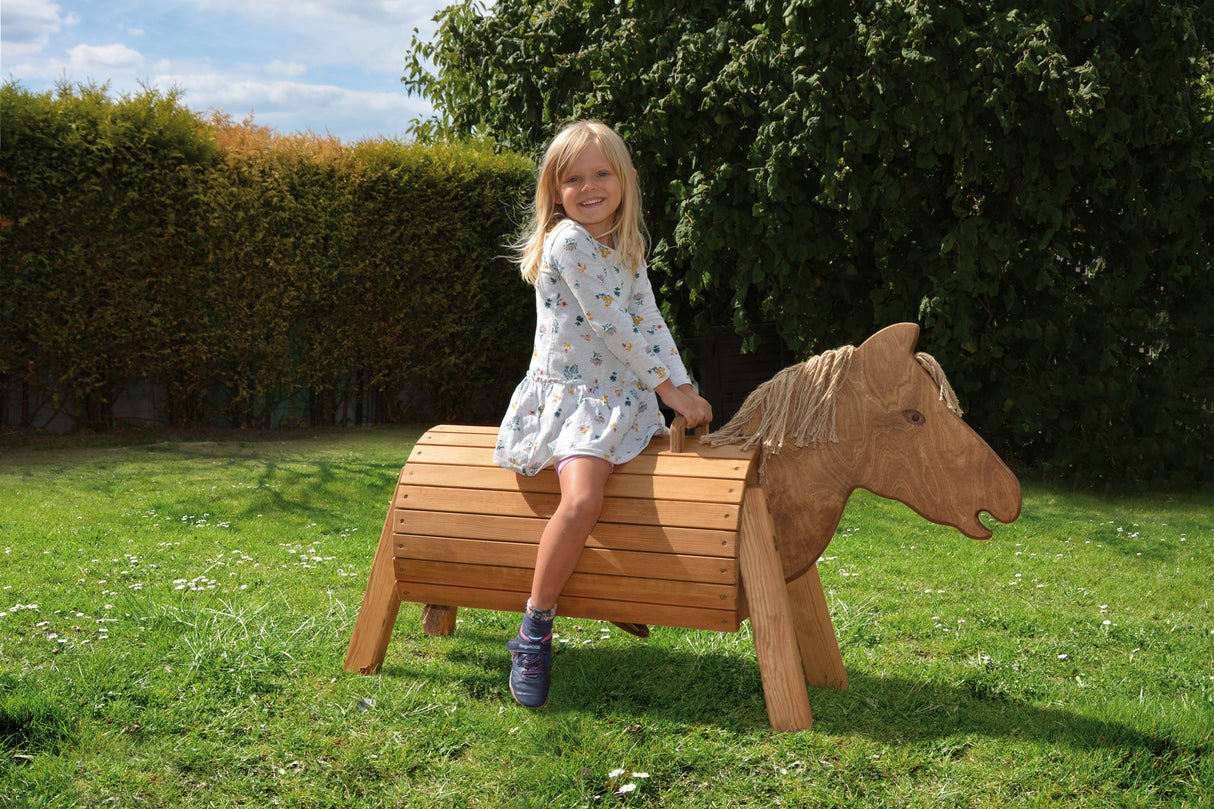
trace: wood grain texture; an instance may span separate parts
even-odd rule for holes
[[[367,674],[379,671],[385,658],[387,648],[401,603],[396,587],[391,512],[388,513],[372,564],[372,570],[348,648],[344,664],[345,670]]]
[[[774,543],[773,526],[762,490],[754,489],[747,492],[740,545],[739,560],[770,724],[775,730],[796,731],[808,728],[813,722],[800,658],[780,560]]]

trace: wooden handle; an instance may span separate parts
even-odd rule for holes
[[[677,414],[672,421],[670,428],[670,451],[676,453],[683,452],[685,448],[686,430],[686,422],[683,416]],[[709,424],[703,424],[694,429],[694,433],[697,437],[702,436],[707,434],[709,430]]]

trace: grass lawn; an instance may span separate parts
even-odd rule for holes
[[[515,706],[508,692],[506,642],[518,615],[464,610],[453,638],[428,638],[420,630],[420,605],[403,605],[382,675],[345,674],[342,663],[395,479],[420,428],[213,434],[149,442],[72,440],[0,450],[0,806],[35,807],[551,807],[607,806],[730,807],[1214,806],[1214,497],[1209,492],[1111,499],[1027,484],[1023,516],[982,543],[925,522],[899,504],[857,492],[820,567],[851,683],[849,691],[810,690],[815,723],[809,731],[784,735],[769,731],[749,629],[730,635],[658,628],[646,642],[595,622],[560,619],[552,702],[540,713]]]

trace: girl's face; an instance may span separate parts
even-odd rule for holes
[[[590,141],[557,178],[558,186],[558,200],[562,206],[566,216],[580,224],[595,238],[601,241],[607,238],[615,223],[615,215],[622,201],[622,187],[620,179],[598,144]]]

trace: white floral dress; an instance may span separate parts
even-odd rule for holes
[[[555,460],[573,455],[592,455],[620,465],[641,453],[654,435],[667,431],[653,388],[669,379],[677,386],[691,381],[654,298],[645,265],[630,271],[615,260],[613,250],[595,240],[580,224],[565,219],[547,237],[536,288],[537,318],[533,354],[528,373],[515,389],[499,431],[494,458],[499,465],[530,476]]]

